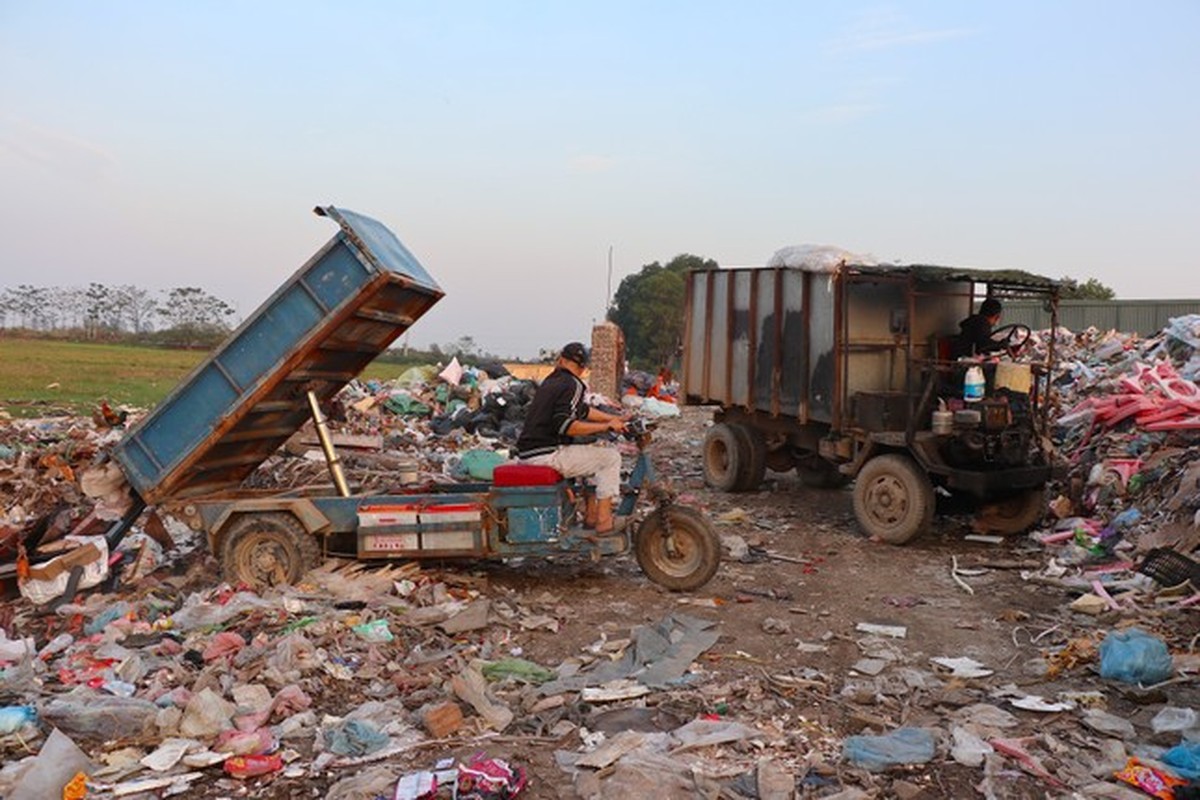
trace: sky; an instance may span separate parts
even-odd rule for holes
[[[1123,298],[1200,299],[1200,4],[1194,0],[863,3],[859,2],[429,1],[84,2],[0,0],[0,287],[138,284],[153,291],[197,285],[248,315],[337,231],[310,209],[334,204],[376,218],[394,231],[447,293],[406,335],[412,346],[453,343],[466,336],[494,356],[528,357],[590,335],[622,278],[686,252],[729,266],[762,266],[779,247],[818,243],[897,262],[1022,269],[1050,276],[1100,280]]]

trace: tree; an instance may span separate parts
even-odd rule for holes
[[[1059,294],[1062,299],[1097,300],[1107,301],[1112,300],[1116,297],[1115,291],[1094,278],[1090,278],[1082,284],[1073,279],[1065,277],[1061,279],[1062,287]]]
[[[111,317],[112,302],[111,291],[108,287],[92,281],[84,293],[85,313],[85,328],[88,338],[96,338],[101,328]]]
[[[447,344],[443,349],[449,354],[465,357],[469,357],[476,354],[477,346],[472,336],[464,335],[452,343]]]
[[[120,319],[124,322],[128,322],[130,331],[135,334],[145,333],[152,329],[151,321],[158,312],[159,306],[148,290],[132,285],[122,285],[115,288],[114,293],[114,302],[119,312]]]
[[[686,273],[692,270],[710,270],[719,268],[715,261],[690,254],[680,254],[665,265],[656,262],[643,266],[641,271],[622,280],[606,318],[621,328],[625,337],[627,355],[632,365],[644,369],[656,369],[671,362],[682,343],[686,294]]]
[[[213,329],[229,330],[228,320],[237,313],[227,303],[197,287],[177,287],[169,291],[166,301],[159,309],[159,314],[174,328]]]

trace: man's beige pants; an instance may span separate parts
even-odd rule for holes
[[[621,455],[615,447],[597,444],[562,445],[553,453],[523,459],[520,463],[551,466],[567,478],[594,476],[597,499],[614,498],[619,494],[620,481]]]

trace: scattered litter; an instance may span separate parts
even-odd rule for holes
[[[994,674],[994,670],[988,669],[981,663],[968,657],[935,657],[930,660],[936,664],[949,670],[951,677],[964,679],[981,678]]]
[[[926,763],[933,758],[935,750],[934,737],[929,730],[921,728],[899,728],[887,734],[877,736],[863,735],[847,737],[844,745],[843,756],[850,764],[873,771],[881,771],[897,765]]]
[[[905,638],[907,635],[907,627],[903,626],[869,623],[861,622],[856,625],[856,630],[861,632],[895,638]]]

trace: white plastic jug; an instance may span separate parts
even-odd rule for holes
[[[967,369],[964,381],[964,391],[963,395],[965,403],[975,402],[983,399],[985,390],[985,380],[982,368],[977,365],[972,366]]]

